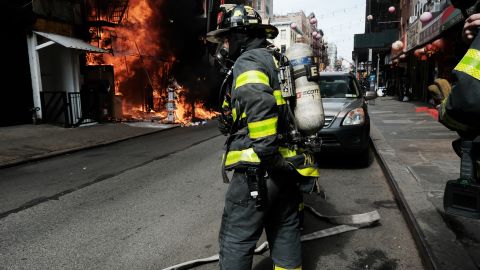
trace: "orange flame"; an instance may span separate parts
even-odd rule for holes
[[[189,91],[182,86],[179,85],[177,95],[178,97],[175,102],[176,104],[176,111],[175,115],[177,119],[175,121],[184,125],[187,125],[194,121],[198,119],[211,119],[219,115],[219,113],[214,111],[205,109],[204,107],[204,103],[200,101],[188,102],[185,94]]]
[[[112,54],[102,54],[88,53],[87,58],[87,65],[114,65],[115,94],[123,97],[122,108],[125,119],[154,119],[164,120],[167,115],[166,105],[167,101],[167,88],[171,80],[171,68],[175,61],[175,57],[169,50],[165,50],[167,40],[162,40],[162,31],[155,22],[156,15],[150,0],[130,0],[128,13],[119,27],[103,27],[99,29],[90,29],[96,35],[93,39],[98,41],[98,46],[110,50]],[[187,89],[181,87],[177,89],[179,98],[175,101],[176,105],[175,117],[178,123],[186,124],[196,118],[205,119],[210,119],[218,115],[218,113],[204,109],[204,104],[197,101],[189,103],[186,99]],[[154,6],[159,10],[161,7]]]

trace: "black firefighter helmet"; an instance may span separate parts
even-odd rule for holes
[[[244,28],[246,31],[253,30],[259,30],[264,32],[267,39],[274,39],[278,34],[278,30],[275,26],[267,24],[262,24],[262,20],[259,14],[250,6],[230,4],[225,4],[220,6],[220,11],[217,17],[217,29],[207,33],[207,40],[213,43],[221,43],[223,37],[225,37],[229,31],[236,29],[240,29]]]

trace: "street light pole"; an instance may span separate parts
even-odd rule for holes
[[[379,85],[379,76],[380,60],[380,55],[378,52],[377,57],[377,63],[376,78],[376,87],[375,91],[377,91],[379,86],[378,83]]]

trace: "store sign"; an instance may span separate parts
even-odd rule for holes
[[[450,28],[456,24],[464,20],[463,16],[460,10],[456,9],[452,6],[447,7],[442,13],[441,20],[442,25],[440,30],[443,32]],[[467,9],[467,14],[472,15],[475,11],[475,5]]]
[[[408,28],[407,33],[407,38],[406,50],[408,51],[415,47],[419,44],[419,35],[420,25],[421,25],[419,20],[417,20]]]
[[[441,30],[441,22],[440,18],[442,17],[441,15],[436,17],[430,22],[425,26],[419,34],[419,44],[423,44],[428,42],[439,35]]]

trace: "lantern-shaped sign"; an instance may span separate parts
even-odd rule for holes
[[[399,40],[395,41],[392,45],[392,49],[396,51],[400,50],[402,49],[404,44],[400,41]]]
[[[431,44],[434,45],[437,49],[439,51],[443,51],[445,47],[445,40],[442,38],[436,40]]]
[[[389,13],[394,13],[396,10],[394,6],[390,6],[388,9]]]
[[[423,12],[425,13],[422,13],[420,17],[420,21],[423,23],[426,23],[432,20],[433,16],[432,13],[428,12]]]
[[[424,49],[422,48],[420,49],[418,49],[414,51],[414,56],[418,58],[420,58],[423,54],[424,56]]]

